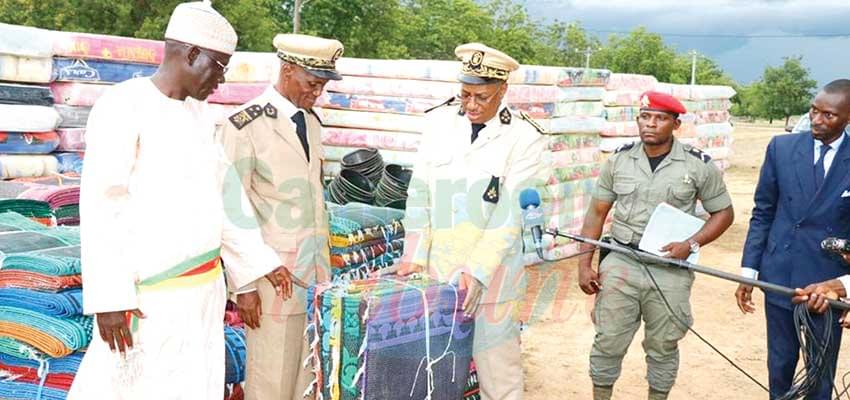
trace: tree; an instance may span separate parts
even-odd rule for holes
[[[767,113],[765,108],[764,95],[764,85],[761,81],[757,81],[745,86],[743,85],[735,87],[737,94],[732,100],[733,105],[729,112],[733,115],[754,118],[767,118]]]
[[[765,115],[771,122],[775,119],[785,117],[786,126],[790,116],[804,113],[809,107],[813,92],[816,87],[816,81],[810,79],[809,72],[802,64],[802,56],[796,57],[786,57],[782,66],[778,67],[767,66],[764,72],[760,92],[764,99],[764,109]]]
[[[645,28],[641,27],[632,31],[626,36],[611,35],[606,46],[600,51],[597,58],[591,65],[609,69],[615,72],[654,75],[659,81],[666,82],[670,81],[673,62],[676,56],[675,50],[665,44],[662,37],[658,34],[649,32]]]
[[[585,52],[588,48],[592,51],[591,58],[591,65],[595,62],[594,55],[602,46],[600,39],[593,35],[588,35],[579,22],[569,22],[556,21],[543,29],[542,36],[542,47],[536,62],[543,65],[554,65],[578,67],[586,64]]]

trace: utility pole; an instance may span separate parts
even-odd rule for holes
[[[301,13],[302,7],[310,0],[294,0],[293,17],[293,33],[299,33],[301,29]]]
[[[691,50],[690,55],[691,53],[692,59],[691,80],[690,85],[695,85],[696,64],[697,57],[698,53],[694,50]]]
[[[580,53],[585,55],[585,68],[588,69],[590,68],[590,56],[599,49],[595,50],[590,46],[587,46],[585,50],[584,51],[576,50],[572,50],[575,52]]]

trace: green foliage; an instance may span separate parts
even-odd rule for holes
[[[791,116],[798,115],[806,112],[809,108],[816,82],[810,78],[809,72],[802,63],[802,57],[785,57],[783,65],[775,67],[767,66],[761,79],[747,86],[739,88],[732,111],[735,115],[769,119],[772,123],[774,119],[785,118],[786,123]]]

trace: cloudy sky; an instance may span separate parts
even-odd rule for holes
[[[517,0],[525,4],[530,15],[541,20],[581,21],[583,26],[604,38],[612,31],[627,32],[642,25],[654,32],[665,34],[665,40],[680,51],[695,50],[712,58],[737,80],[744,83],[759,79],[766,65],[780,65],[784,56],[802,55],[804,64],[809,68],[813,77],[821,85],[839,77],[850,78],[850,0],[570,0]]]

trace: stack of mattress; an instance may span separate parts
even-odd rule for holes
[[[694,122],[694,130],[693,135],[684,137],[683,141],[701,149],[711,156],[713,160],[722,171],[730,167],[730,162],[733,128],[730,122],[729,110],[731,106],[731,99],[736,93],[733,88],[726,86],[659,84],[656,89],[673,95],[682,100],[689,112],[687,117]]]
[[[48,154],[58,146],[59,140],[56,129],[60,121],[59,115],[53,108],[53,99],[46,85],[51,81],[54,32],[38,29],[4,24],[0,24],[0,33],[4,38],[0,43],[0,103],[0,179],[41,176],[57,173],[57,161]]]
[[[82,315],[82,299],[79,252],[79,235],[76,230],[61,228],[47,228],[15,213],[0,214],[0,250],[5,256],[0,264],[0,377],[0,399],[65,399],[84,352],[92,337],[92,319]]]
[[[349,203],[343,206],[327,203],[330,216],[331,250],[330,258],[332,277],[339,280],[365,279],[370,273],[391,265],[402,255],[404,239],[404,229],[401,222],[404,215],[403,211],[391,208],[378,207],[357,203]]]
[[[58,130],[59,140],[56,156],[60,173],[81,174],[85,148],[84,134],[89,112],[95,101],[109,86],[132,78],[150,76],[155,72],[163,56],[163,42],[102,35],[97,35],[66,32],[55,32],[53,68],[51,88],[56,104],[56,109],[63,118]]]
[[[618,147],[623,144],[639,140],[639,135],[636,120],[639,113],[641,94],[648,90],[653,90],[657,84],[655,77],[645,75],[613,73],[606,88],[606,92],[604,96],[604,102],[606,110],[606,126],[601,134],[602,138],[601,145],[602,151],[608,153],[612,152]]]
[[[474,329],[473,321],[464,318],[461,307],[465,295],[452,286],[420,279],[398,280],[381,279],[322,284],[308,289],[308,334],[313,348],[309,361],[317,376],[312,390],[326,400],[345,399],[388,399],[407,398],[462,399],[467,387]]]

